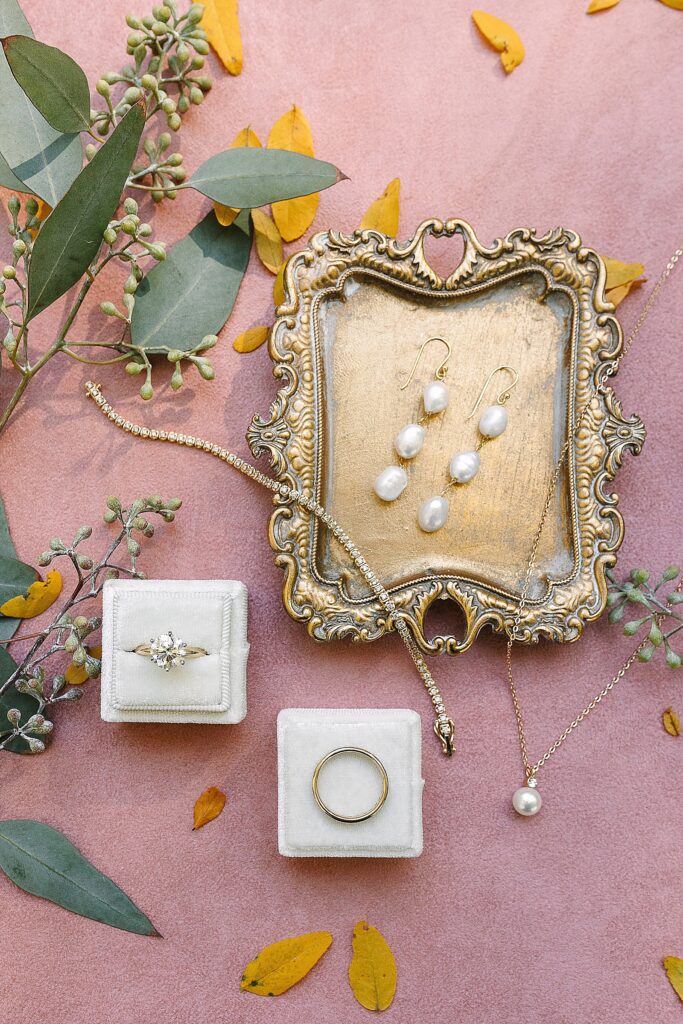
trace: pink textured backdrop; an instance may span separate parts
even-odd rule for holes
[[[57,358],[32,386],[0,449],[1,487],[19,554],[32,560],[56,530],[68,536],[81,522],[96,522],[107,494],[176,493],[186,501],[175,526],[161,529],[145,553],[145,569],[161,577],[235,577],[250,590],[250,711],[239,728],[114,725],[100,723],[97,685],[61,720],[52,751],[35,759],[2,758],[2,817],[34,816],[62,829],[150,915],[165,939],[142,939],[85,920],[21,893],[1,877],[2,1017],[69,1022],[325,1022],[366,1020],[345,982],[352,924],[363,916],[380,927],[397,952],[400,984],[389,1021],[460,1021],[464,1024],[674,1024],[682,1010],[659,965],[663,953],[682,953],[680,743],[663,733],[659,714],[671,703],[681,708],[681,677],[658,666],[638,666],[542,775],[543,812],[533,821],[515,818],[509,803],[521,771],[500,638],[483,637],[471,654],[433,664],[458,718],[459,753],[445,763],[424,717],[425,854],[415,862],[287,861],[276,850],[275,718],[281,706],[407,706],[427,710],[415,673],[396,637],[366,648],[314,645],[282,609],[281,580],[266,540],[269,497],[213,460],[140,444],[114,432],[82,397],[83,367]],[[395,175],[402,177],[402,236],[428,216],[464,215],[486,241],[516,226],[566,224],[607,255],[645,261],[652,281],[681,237],[681,15],[652,0],[630,0],[601,16],[585,17],[585,0],[567,4],[498,0],[491,9],[517,26],[528,49],[525,64],[508,78],[475,31],[465,2],[375,0],[373,4],[241,0],[246,69],[234,80],[209,61],[216,84],[205,105],[187,120],[180,144],[191,170],[250,122],[260,135],[295,101],[311,119],[318,153],[338,163],[352,179],[323,195],[315,227],[354,228],[367,205]],[[617,381],[625,412],[640,411],[650,432],[642,458],[628,459],[617,482],[628,529],[621,562],[661,568],[683,555],[680,419],[683,272],[669,283]],[[149,421],[220,439],[246,453],[243,436],[254,411],[265,412],[275,391],[266,350],[240,357],[229,346],[235,333],[270,316],[272,278],[254,261],[214,359],[218,377],[144,407]],[[534,649],[515,658],[533,755],[538,755],[620,664],[630,642],[601,622],[576,647]],[[24,0],[38,37],[68,50],[92,76],[120,65],[125,13],[141,3]],[[279,937],[322,927],[336,936],[332,950],[304,983],[279,1000],[260,1000],[237,991],[241,968],[260,946]],[[207,203],[185,195],[155,218],[159,237],[172,241],[187,230]],[[193,800],[214,783],[229,794],[224,816],[195,835],[190,830]],[[110,394],[132,417],[142,409],[115,368],[102,376]],[[640,310],[642,292],[621,307],[626,329]],[[46,316],[41,326],[47,339],[57,320]]]

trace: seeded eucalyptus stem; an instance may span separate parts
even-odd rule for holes
[[[100,628],[101,618],[83,614],[82,606],[99,598],[106,580],[125,576],[135,579],[145,578],[145,574],[137,568],[141,539],[153,536],[154,528],[148,517],[155,516],[164,522],[172,522],[181,504],[179,499],[163,500],[157,496],[136,500],[126,509],[116,497],[109,498],[104,516],[105,523],[119,523],[119,529],[101,557],[96,560],[79,549],[80,544],[92,535],[91,526],[81,526],[69,546],[56,537],[50,541],[50,546],[37,560],[42,567],[66,558],[75,573],[74,587],[44,629],[38,632],[12,638],[7,644],[30,639],[34,641],[0,687],[0,696],[7,695],[0,705],[0,750],[21,748],[23,752],[40,753],[46,748],[42,738],[52,732],[53,726],[50,715],[56,705],[80,699],[82,692],[79,685],[66,689],[70,672],[82,671],[81,683],[100,674],[100,660],[92,654],[84,641]],[[44,664],[59,655],[69,655],[70,664],[68,672],[54,674],[48,684]],[[29,696],[36,703],[28,717],[12,704],[12,691]],[[123,550],[127,553],[129,564],[122,563],[120,555]]]
[[[609,590],[608,595],[609,619],[610,623],[622,623],[628,612],[640,609],[642,616],[624,621],[623,632],[628,636],[639,634],[648,640],[637,656],[642,662],[650,662],[658,650],[663,651],[667,665],[674,669],[682,667],[683,659],[670,641],[683,630],[683,616],[676,609],[683,604],[683,580],[680,567],[672,565],[665,569],[656,582],[652,582],[652,575],[648,570],[640,568],[632,570],[624,582],[618,582],[611,572],[607,572]]]

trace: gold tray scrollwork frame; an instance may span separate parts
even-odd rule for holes
[[[623,519],[617,508],[617,496],[607,489],[628,451],[639,454],[646,434],[639,416],[625,417],[610,383],[623,342],[621,328],[604,294],[605,268],[601,258],[572,231],[559,227],[539,237],[532,228],[515,229],[486,248],[466,221],[433,219],[423,222],[409,241],[400,242],[371,229],[348,234],[331,231],[314,235],[306,249],[290,257],[284,272],[285,301],[279,306],[269,345],[274,376],[282,384],[267,417],[255,416],[246,437],[255,456],[268,455],[277,479],[325,504],[382,579],[364,545],[362,514],[351,527],[329,503],[332,411],[328,398],[333,367],[326,366],[319,312],[328,301],[343,302],[347,280],[361,287],[381,288],[436,309],[440,303],[492,294],[491,288],[540,287],[539,302],[557,293],[567,305],[566,365],[562,371],[564,391],[557,389],[554,455],[572,429],[560,508],[565,508],[566,554],[571,553],[571,569],[541,576],[523,612],[517,632],[523,642],[536,642],[541,636],[563,642],[578,640],[586,623],[601,615],[607,599],[605,570],[614,564],[623,538]],[[353,566],[343,564],[344,552],[309,511],[277,496],[269,528],[269,540],[285,573],[284,602],[289,615],[305,623],[311,636],[320,642],[347,636],[356,641],[373,641],[394,628],[373,593],[352,592]],[[457,654],[469,648],[484,624],[498,631],[509,630],[517,613],[526,558],[515,550],[515,572],[497,581],[494,571],[480,576],[442,558],[435,570],[423,551],[405,577],[383,580],[423,652]],[[453,599],[464,615],[464,635],[425,636],[425,615],[438,599]],[[434,270],[424,253],[427,236],[461,237],[464,251],[456,268],[445,279]],[[519,511],[519,524],[540,517],[540,508]],[[546,490],[555,460],[546,458]],[[588,403],[588,410],[577,430],[576,417]],[[505,295],[495,306],[505,311]]]

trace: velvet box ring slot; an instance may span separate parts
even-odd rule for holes
[[[106,721],[232,724],[242,721],[246,713],[246,672],[249,647],[247,640],[247,590],[242,582],[230,580],[112,580],[105,584],[103,595],[101,716]]]

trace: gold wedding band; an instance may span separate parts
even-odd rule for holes
[[[170,630],[153,639],[148,643],[143,643],[136,646],[131,652],[151,659],[152,663],[167,671],[174,667],[179,667],[185,664],[186,660],[207,656],[208,652],[204,648],[190,645],[175,635]]]
[[[385,767],[379,758],[366,749],[352,746],[335,748],[328,753],[317,763],[312,776],[312,789],[315,800],[319,807],[329,816],[335,820],[342,822],[351,823],[365,821],[378,812],[383,805],[387,797],[389,788],[389,780]],[[339,814],[331,809],[321,798],[318,787],[319,776],[326,763],[336,756],[345,753],[357,753],[369,759],[379,771],[382,782],[382,792],[374,806],[368,811],[356,816],[347,816]]]

